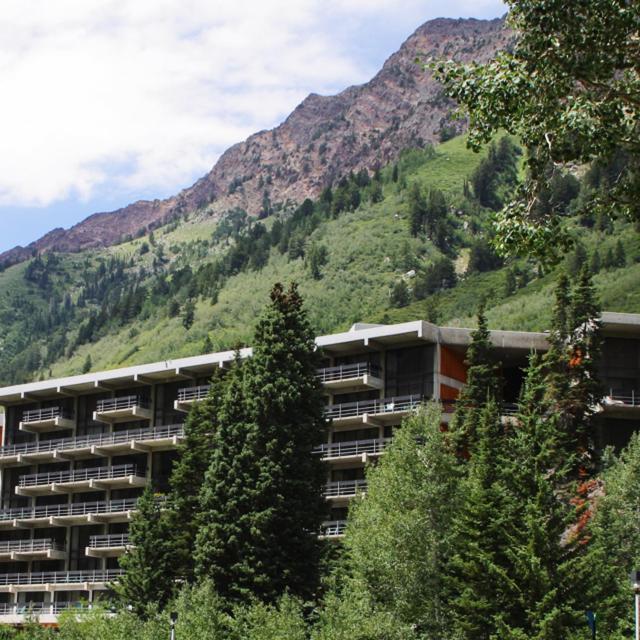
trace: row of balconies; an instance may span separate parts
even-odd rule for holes
[[[104,590],[109,588],[111,584],[123,574],[123,570],[118,569],[110,570],[78,571],[58,571],[14,573],[0,574],[0,593],[13,593],[21,591],[83,591]]]
[[[320,369],[317,375],[325,387],[332,389],[365,387],[381,389],[383,385],[379,369],[367,362]],[[148,399],[139,395],[126,396],[99,400],[93,413],[93,421],[112,423],[142,419],[147,420],[152,418]],[[25,411],[19,425],[20,430],[34,433],[74,428],[74,420],[72,414],[58,406]],[[193,403],[202,400],[207,396],[210,386],[203,385],[179,390],[174,406],[175,410],[188,411]]]
[[[0,541],[0,561],[62,560],[66,558],[66,549],[65,545],[50,538],[36,538],[30,539]],[[84,554],[91,557],[113,557],[123,554],[129,544],[128,534],[111,534],[109,535],[98,535],[90,536],[89,543]]]
[[[17,495],[26,496],[35,496],[62,493],[70,493],[121,488],[142,487],[146,484],[146,475],[137,469],[136,465],[125,464],[119,465],[30,474],[20,476],[15,490]]]
[[[76,610],[79,612],[86,611],[92,607],[81,601],[58,601],[56,602],[36,602],[14,603],[0,603],[0,616],[4,617],[19,616],[23,617],[32,616],[58,615],[64,611],[71,610]],[[7,622],[0,618],[0,622]]]
[[[0,447],[0,465],[27,465],[40,462],[49,462],[94,456],[104,456],[131,451],[141,451],[175,447],[184,433],[184,426],[180,424],[99,434],[92,434],[82,436],[13,444]]]
[[[14,528],[19,529],[37,527],[66,526],[72,526],[84,524],[105,524],[129,521],[136,507],[137,498],[115,500],[57,504],[8,509],[0,511],[0,530]]]
[[[8,445],[0,448],[0,465],[20,465],[59,460],[67,460],[95,455],[102,456],[129,451],[144,451],[175,446],[183,433],[183,425],[170,425],[160,427],[132,430],[113,433],[85,435],[77,437]],[[398,420],[418,406],[423,400],[422,396],[412,395],[381,399],[377,399],[331,405],[326,408],[326,416],[337,426],[346,426],[354,424],[368,424],[376,426]]]

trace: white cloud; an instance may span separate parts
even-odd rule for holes
[[[157,188],[164,193],[185,185],[196,175],[206,172],[222,150],[253,132],[276,124],[310,91],[327,93],[368,78],[375,67],[353,54],[353,45],[340,25],[384,19],[396,25],[401,18],[409,23],[406,35],[424,19],[438,15],[437,4],[415,0],[406,1],[401,15],[394,0],[3,0],[0,27],[0,206],[44,206],[70,198],[93,199],[100,190],[147,191]],[[462,14],[471,0],[458,0]],[[446,4],[449,14],[456,1]],[[483,0],[495,6],[499,0]]]

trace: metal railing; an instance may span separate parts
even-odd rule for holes
[[[206,398],[210,389],[210,384],[180,389],[178,392],[178,402],[182,402],[195,401],[202,400]]]
[[[335,520],[333,521],[327,521],[322,523],[321,528],[321,535],[329,537],[339,536],[344,534],[346,530],[347,524],[347,520]]]
[[[353,496],[357,493],[366,491],[367,483],[366,479],[357,479],[359,480],[343,481],[338,481],[328,482],[325,487],[324,497]]]
[[[136,465],[127,464],[125,465],[119,465],[103,467],[93,467],[82,469],[24,475],[19,477],[18,487],[29,487],[43,485],[71,483],[97,479],[106,479],[121,478],[131,476],[145,477],[138,473]]]
[[[0,458],[20,454],[24,455],[87,448],[93,446],[104,446],[126,442],[132,440],[157,440],[169,438],[176,436],[181,437],[184,433],[184,424],[168,425],[151,428],[144,428],[110,433],[85,435],[73,438],[60,438],[35,442],[13,444],[0,447]]]
[[[313,454],[318,454],[325,458],[337,458],[358,455],[366,453],[371,454],[378,454],[382,452],[393,438],[381,438],[379,439],[371,439],[332,443],[330,444],[323,444],[313,450]]]
[[[129,534],[109,534],[107,535],[98,535],[90,536],[88,548],[97,549],[120,547],[125,547],[129,546]]]
[[[113,582],[125,572],[121,569],[113,569],[111,570],[77,571],[60,571],[0,574],[0,586],[21,585],[62,584],[103,583]]]
[[[78,611],[78,613],[90,610],[92,605],[82,602],[61,601],[50,603],[39,602],[19,603],[0,603],[0,615],[26,615],[33,614],[37,615],[42,614],[57,614],[67,610],[73,609]]]
[[[326,419],[337,419],[349,417],[354,417],[366,414],[375,415],[410,411],[418,407],[424,400],[423,396],[419,395],[410,395],[381,399],[377,399],[331,405],[326,407],[325,413]]]
[[[144,399],[137,395],[131,395],[122,397],[100,400],[97,403],[96,409],[97,413],[103,413],[112,411],[123,410],[137,407],[144,408],[148,408],[149,404],[148,400]]]
[[[64,551],[65,549],[64,545],[50,538],[44,538],[42,539],[32,539],[1,541],[0,544],[0,553],[19,552],[33,552],[55,550],[60,551]]]
[[[621,405],[635,407],[640,406],[640,393],[634,390],[621,392],[621,391],[614,389],[609,389],[609,393],[605,398],[605,402],[612,405]]]
[[[54,505],[44,505],[33,507],[16,508],[0,511],[0,521],[33,519],[54,517],[75,516],[115,513],[122,513],[135,510],[137,503],[137,498],[126,499],[107,501],[96,501],[76,503],[69,503]]]
[[[34,410],[30,410],[23,412],[22,419],[22,423],[33,423],[50,420],[60,417],[63,418],[71,418],[71,413],[64,411],[59,406]]]
[[[321,382],[324,383],[359,378],[365,375],[371,375],[376,377],[380,377],[380,369],[375,365],[364,362],[362,363],[349,364],[318,369],[316,375]]]

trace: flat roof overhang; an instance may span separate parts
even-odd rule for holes
[[[640,314],[611,312],[602,312],[603,332],[604,336],[617,337],[640,337]]]

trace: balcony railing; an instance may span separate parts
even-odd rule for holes
[[[24,455],[89,448],[93,446],[106,446],[136,440],[158,440],[170,438],[174,436],[182,437],[184,433],[184,424],[176,424],[144,429],[137,429],[112,433],[94,434],[71,438],[64,438],[8,445],[0,447],[0,458],[18,455]]]
[[[125,547],[129,546],[129,534],[111,534],[107,535],[98,535],[90,536],[88,548],[95,549],[101,549],[119,547]]]
[[[336,458],[354,456],[362,454],[369,454],[373,455],[380,454],[386,447],[391,442],[392,438],[383,438],[379,439],[372,439],[324,444],[314,449],[312,453],[321,455],[324,458]]]
[[[367,362],[363,363],[349,364],[319,369],[316,374],[318,378],[323,384],[331,382],[360,378],[366,375],[370,375],[379,378],[380,376],[380,368]]]
[[[67,610],[73,609],[79,613],[90,610],[91,606],[83,602],[61,601],[51,603],[39,602],[19,603],[15,604],[11,603],[0,603],[0,616],[15,615],[19,615],[28,616],[29,614],[38,615],[55,615]]]
[[[12,520],[29,520],[41,518],[91,515],[98,514],[121,513],[135,510],[137,503],[137,498],[126,499],[107,501],[95,501],[78,503],[51,505],[44,505],[33,507],[17,508],[0,511],[0,522]]]
[[[327,418],[335,420],[343,418],[355,417],[367,414],[372,415],[380,415],[393,413],[410,411],[418,407],[423,401],[423,396],[419,395],[410,395],[381,399],[377,399],[331,405],[326,408],[325,414]]]
[[[4,554],[12,552],[21,552],[26,553],[42,551],[64,551],[65,549],[64,545],[49,538],[42,539],[32,539],[20,540],[0,541],[0,554]]]
[[[22,488],[43,485],[59,484],[80,482],[91,480],[122,478],[130,476],[138,476],[142,477],[138,472],[136,465],[127,464],[105,467],[94,467],[83,469],[23,475],[19,477],[18,486]]]
[[[55,584],[65,584],[100,583],[100,584],[113,582],[123,574],[123,569],[114,569],[110,570],[80,571],[59,571],[24,573],[16,573],[0,574],[0,586]]]
[[[22,416],[22,422],[26,424],[45,421],[60,418],[71,419],[72,416],[70,412],[64,411],[59,407],[53,407],[41,409],[25,411]]]
[[[202,385],[198,386],[180,389],[178,392],[178,402],[186,402],[197,401],[202,400],[206,398],[210,389],[210,385]]]
[[[628,391],[623,391],[615,389],[609,389],[609,393],[604,400],[605,404],[612,405],[616,405],[630,407],[640,407],[640,392],[634,390]]]
[[[333,521],[327,521],[322,524],[321,529],[321,535],[325,537],[335,537],[339,536],[344,535],[347,525],[347,520],[335,520]]]
[[[97,402],[96,413],[104,413],[129,409],[137,407],[144,408],[149,408],[149,401],[136,395],[100,400]]]
[[[357,479],[359,480],[343,481],[338,481],[328,482],[325,486],[325,492],[324,494],[326,498],[335,497],[342,497],[353,496],[357,493],[366,491],[367,482],[366,479]]]

